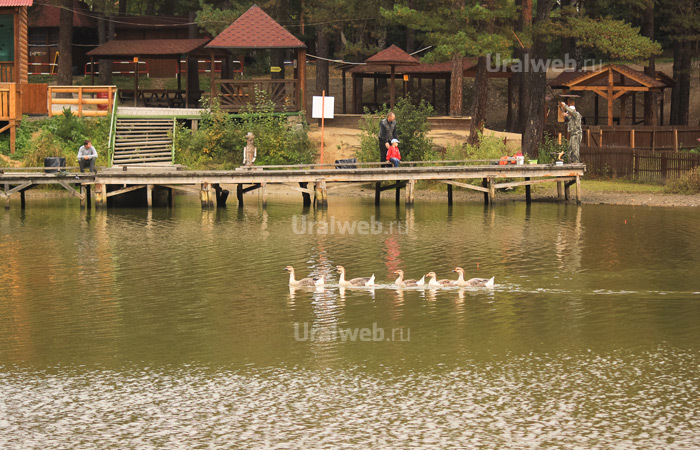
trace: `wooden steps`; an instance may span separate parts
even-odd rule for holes
[[[117,118],[114,150],[112,164],[121,166],[125,165],[172,164],[172,150],[173,142],[171,134],[173,129],[173,119],[129,118]]]

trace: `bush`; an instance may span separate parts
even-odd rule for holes
[[[539,164],[550,164],[554,162],[557,154],[564,152],[563,159],[566,161],[568,157],[568,142],[566,138],[562,137],[562,143],[558,144],[558,139],[548,133],[544,133],[544,143],[539,147],[537,160]]]
[[[254,133],[257,152],[256,164],[260,165],[305,164],[312,163],[315,157],[315,150],[307,134],[307,126],[303,116],[296,120],[283,114],[275,113],[274,104],[260,91],[256,91],[256,105],[241,114],[238,119],[222,110],[216,101],[206,105],[201,117],[200,127],[196,132],[178,125],[174,136],[176,152],[175,162],[191,168],[219,168],[226,169],[239,166],[242,162],[243,149],[246,144],[245,135],[249,132]]]
[[[682,194],[695,194],[700,193],[700,168],[696,168],[693,170],[687,172],[677,179],[668,182],[666,186],[665,191],[669,193]]]
[[[448,146],[443,154],[433,151],[426,160],[462,160],[466,161],[473,160],[496,160],[504,156],[509,155],[508,150],[503,140],[494,136],[484,136],[482,135],[479,140],[479,144],[475,145],[466,144],[458,145],[452,145]]]
[[[432,140],[427,136],[430,130],[427,118],[433,115],[434,111],[431,105],[422,100],[417,106],[412,103],[410,97],[399,99],[394,108],[397,124],[397,132],[402,160],[407,161],[421,161],[429,158],[431,154]],[[390,112],[386,103],[380,110],[372,112],[366,108],[360,123],[361,135],[360,150],[355,153],[358,160],[364,162],[378,162],[379,156],[378,138],[380,121]]]

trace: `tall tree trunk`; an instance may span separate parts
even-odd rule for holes
[[[530,102],[531,94],[528,84],[528,77],[524,70],[516,74],[518,80],[516,83],[519,90],[518,111],[516,123],[516,128],[518,132],[523,133],[526,125]],[[521,13],[518,25],[519,31],[525,31],[530,29],[532,25],[533,4],[532,0],[520,0]],[[524,68],[525,60],[530,57],[530,49],[526,47],[524,48],[520,47],[516,54],[523,64],[520,66]]]
[[[644,93],[644,124],[647,126],[655,126],[657,123],[657,110],[658,94],[654,91]],[[644,14],[641,30],[641,34],[649,39],[654,40],[655,36],[654,29],[654,21],[655,17],[654,4],[654,0],[648,0]],[[645,74],[653,78],[656,78],[655,56],[651,56],[647,64],[644,69]]]
[[[100,13],[98,21],[98,41],[101,46],[113,38],[113,34],[114,28],[113,21],[106,18],[104,13]],[[99,59],[97,68],[99,71],[99,83],[102,85],[112,85],[112,59]]]
[[[689,109],[692,47],[692,45],[688,40],[676,41],[674,44],[674,64],[673,69],[676,85],[673,89],[672,93],[671,112],[671,125],[688,125],[689,119]]]
[[[488,93],[488,84],[487,61],[486,57],[481,57],[478,59],[475,83],[475,95],[472,110],[472,117],[470,125],[470,133],[468,142],[473,145],[477,145],[480,140],[480,134],[483,133],[487,105]]]
[[[198,95],[200,88],[198,66],[198,58],[189,58],[187,65],[187,87],[190,93],[190,105],[186,106],[197,106],[199,99]],[[188,28],[188,39],[196,39],[198,34],[197,27],[194,23],[196,12],[190,10],[189,15],[189,20],[190,24]]]
[[[546,71],[534,71],[531,66],[526,75],[525,82],[520,90],[529,90],[531,94],[523,135],[523,153],[531,157],[537,157],[539,147],[542,142],[545,116],[545,98],[547,91]],[[546,36],[541,32],[533,34],[533,45],[531,54],[532,60],[544,60],[547,56],[547,43]],[[536,20],[532,23],[535,27],[549,20],[549,15],[556,0],[539,0],[537,6]]]
[[[57,83],[60,85],[72,85],[72,51],[73,29],[73,9],[72,0],[63,0],[60,12],[60,18],[59,45],[58,49],[59,53],[59,58],[57,76]]]
[[[329,89],[329,64],[327,60],[319,59],[316,66],[316,92],[319,96],[324,89],[328,95]],[[330,40],[330,34],[321,26],[316,26],[316,50],[317,56],[324,58],[328,58],[329,54]]]
[[[126,15],[127,11],[127,0],[118,0],[119,4],[119,15],[124,16],[122,15]],[[171,3],[175,3],[173,2],[165,2],[166,4]]]
[[[463,78],[463,58],[460,54],[456,53],[452,55],[451,64],[451,73],[450,96],[449,102],[450,106],[450,116],[455,117],[462,116]]]

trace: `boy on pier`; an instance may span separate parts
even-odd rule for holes
[[[391,145],[387,151],[386,160],[390,162],[394,167],[398,167],[401,159],[401,156],[398,148],[399,140],[394,138],[391,142]]]

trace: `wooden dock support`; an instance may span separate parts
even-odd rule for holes
[[[562,199],[563,195],[563,188],[561,180],[556,183],[557,187],[557,197],[560,201]]]
[[[218,184],[213,184],[213,187],[215,191],[216,201],[216,206],[219,207],[226,207],[226,202],[229,195],[229,191],[222,188],[221,188],[220,184],[216,183]]]
[[[267,183],[262,181],[261,186],[261,201],[263,209],[267,208]]]
[[[203,209],[208,209],[213,207],[215,194],[214,193],[211,184],[204,182],[206,183],[201,183],[200,192],[201,205]]]
[[[147,204],[148,208],[152,208],[153,204],[153,193],[154,187],[151,183],[146,186],[146,190]]]
[[[489,195],[488,191],[484,191],[484,204],[488,205],[489,203]],[[482,186],[484,189],[488,189],[488,178],[483,178],[482,181]]]
[[[167,199],[168,207],[173,208],[174,206],[174,196],[175,198],[174,189],[172,188],[166,188],[167,190]]]
[[[492,204],[495,198],[495,188],[494,179],[492,178],[488,178],[488,204]]]
[[[315,183],[315,196],[314,203],[316,207],[320,209],[324,209],[328,207],[327,192],[327,186],[325,181],[320,181]]]
[[[243,185],[241,184],[237,184],[237,189],[236,193],[237,197],[238,207],[243,207]]]
[[[415,185],[416,181],[414,180],[409,180],[406,185],[405,194],[405,203],[407,207],[412,207],[414,204]]]
[[[303,205],[305,207],[310,207],[311,205],[311,197],[309,193],[307,192],[302,191]],[[301,189],[308,189],[308,183],[306,182],[300,182],[298,183]]]
[[[395,193],[395,203],[397,206],[400,205],[401,195],[401,189],[402,185],[401,184],[397,182],[396,184]]]
[[[375,182],[375,206],[377,206],[380,204],[381,198],[381,182],[377,182],[376,184]]]
[[[581,181],[580,176],[576,176],[576,181],[575,179],[576,187],[576,202],[579,206],[582,202],[582,194]]]
[[[97,183],[94,185],[95,191],[95,209],[104,208],[107,206],[107,198],[106,185],[101,183]]]
[[[531,203],[531,186],[532,185],[528,184],[526,186],[525,184],[526,203],[529,204]],[[530,181],[530,177],[524,177],[525,181]]]
[[[570,181],[572,182],[564,182],[564,188],[565,200],[567,200],[567,202],[570,198],[570,188],[571,184],[575,183],[575,181]]]
[[[10,188],[8,183],[5,183],[4,188],[5,203],[4,207],[9,210],[10,208],[10,193],[9,195]]]
[[[451,206],[452,206],[453,202],[453,186],[449,184],[447,184],[447,197],[448,205]]]

